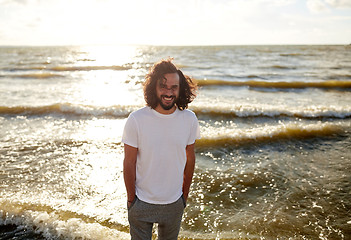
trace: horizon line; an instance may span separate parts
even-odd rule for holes
[[[200,45],[190,44],[185,45],[183,44],[178,45],[172,44],[129,44],[118,43],[114,44],[50,44],[44,45],[46,44],[40,45],[36,44],[30,45],[32,44],[15,44],[11,45],[5,44],[0,44],[0,48],[7,47],[71,47],[94,46],[125,46],[146,47],[209,47],[232,46],[351,46],[351,43],[312,43],[280,44],[276,43],[264,44],[198,44]]]

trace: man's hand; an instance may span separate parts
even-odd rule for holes
[[[186,148],[186,155],[187,159],[186,164],[184,171],[183,190],[183,196],[185,201],[187,201],[191,183],[194,171],[195,165],[195,142],[194,144],[188,145]]]
[[[128,206],[129,207],[130,207],[135,198],[135,187],[136,167],[137,155],[138,149],[133,147],[126,144],[124,144],[124,151],[125,155],[123,167],[123,171],[125,184],[127,192]]]
[[[128,200],[127,206],[129,207],[127,208],[130,208],[135,199],[135,198],[132,200]]]

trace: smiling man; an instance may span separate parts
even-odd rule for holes
[[[170,60],[164,60],[154,65],[147,76],[144,86],[144,96],[147,106],[130,114],[125,126],[122,139],[125,153],[124,164],[124,179],[127,192],[128,204],[128,218],[130,226],[130,232],[132,240],[141,239],[151,239],[153,224],[158,222],[158,239],[177,239],[179,233],[182,216],[187,200],[195,166],[195,142],[200,136],[198,120],[193,112],[187,109],[188,105],[195,97],[196,86],[189,77],[184,75]]]

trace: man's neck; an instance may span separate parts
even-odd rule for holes
[[[155,109],[155,111],[159,112],[158,113],[167,115],[171,114],[175,112],[177,107],[174,105],[171,109],[167,110],[163,109],[159,104]]]

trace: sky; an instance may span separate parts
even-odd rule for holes
[[[0,45],[71,45],[116,44],[159,45],[251,45],[280,44],[351,44],[351,0],[171,0],[26,0],[0,0]]]

